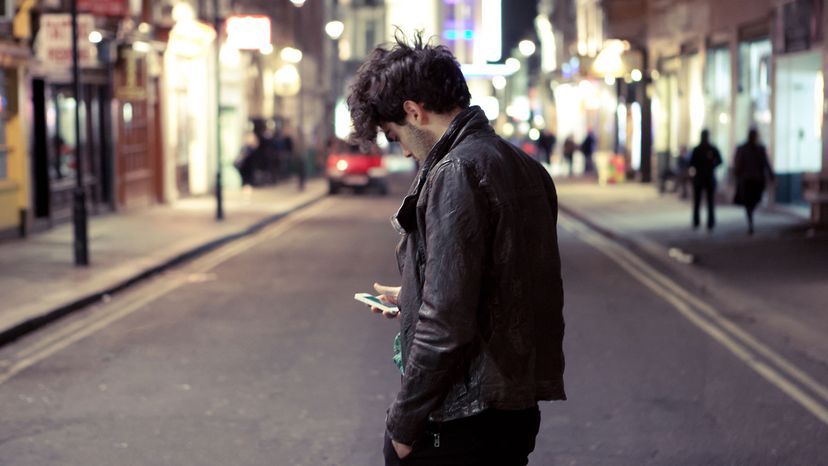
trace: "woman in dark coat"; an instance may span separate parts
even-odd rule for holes
[[[766,185],[767,180],[773,181],[775,179],[773,171],[769,163],[767,152],[764,146],[759,143],[759,136],[756,129],[751,129],[748,136],[748,141],[737,149],[734,165],[734,172],[736,180],[736,203],[744,206],[746,210],[749,234],[753,234],[754,230],[753,221],[753,213],[756,207],[761,201]]]

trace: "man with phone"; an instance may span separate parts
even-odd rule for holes
[[[563,293],[557,237],[557,195],[551,178],[539,163],[495,134],[481,108],[470,106],[470,94],[458,62],[447,48],[424,43],[420,33],[409,43],[399,36],[391,49],[377,48],[357,72],[348,102],[354,125],[354,139],[372,142],[381,129],[389,140],[399,142],[406,156],[417,158],[422,167],[392,221],[402,238],[396,252],[401,274],[401,287],[374,285],[382,300],[399,307],[402,385],[386,416],[385,464],[526,465],[540,426],[539,400],[564,400]]]

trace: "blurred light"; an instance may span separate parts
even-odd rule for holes
[[[627,143],[627,120],[628,122],[627,108],[625,104],[619,104],[616,110],[617,124],[617,133],[619,146],[625,147]]]
[[[526,57],[532,56],[536,50],[536,46],[533,41],[527,40],[523,40],[519,42],[518,48],[521,54]]]
[[[728,124],[729,122],[729,116],[727,113],[723,112],[719,114],[719,122],[724,125]]]
[[[95,31],[90,32],[88,38],[89,42],[96,44],[100,43],[103,39],[101,32],[95,30]]]
[[[498,90],[502,90],[506,87],[507,83],[507,81],[505,77],[501,76],[496,76],[492,78],[492,84],[494,88]]]
[[[604,81],[607,85],[611,86],[615,84],[616,80],[616,78],[615,77],[611,75],[607,75],[606,77],[605,75]]]
[[[274,73],[274,79],[273,84],[275,93],[280,96],[293,96],[297,94],[301,88],[301,80],[298,70],[294,64],[285,64]]]
[[[291,0],[291,3],[293,3],[293,5],[297,7],[301,7],[304,5],[305,1],[306,0]]]
[[[524,121],[519,123],[517,129],[518,129],[518,133],[522,135],[528,134],[531,128],[531,127],[528,122]]]
[[[622,56],[625,50],[624,42],[617,40],[607,40],[603,48],[593,63],[593,69],[597,74],[605,76],[607,75],[618,76],[623,73],[624,67]]]
[[[193,9],[188,3],[182,2],[178,2],[173,8],[172,12],[172,16],[175,22],[186,22],[195,20],[195,14]]]
[[[329,38],[333,40],[337,40],[341,37],[344,31],[345,26],[343,22],[339,21],[329,21],[325,26],[325,31]]]
[[[134,113],[133,105],[128,102],[123,105],[122,110],[122,117],[125,124],[129,124],[133,121]]]
[[[518,60],[518,68],[514,69],[507,64],[461,64],[461,70],[466,77],[484,77],[509,76],[515,73],[519,69],[520,65]]]
[[[642,149],[641,145],[642,143],[642,129],[641,125],[642,121],[641,105],[637,102],[633,102],[631,105],[632,132],[630,144],[631,166],[635,171],[641,169]]]
[[[528,134],[529,138],[533,141],[538,141],[540,138],[540,131],[536,128],[531,128]]]
[[[500,61],[502,54],[502,0],[482,0],[482,21],[481,30],[486,32],[483,34],[479,34],[475,43],[475,61],[483,62],[487,61],[492,62]]]
[[[555,91],[559,84],[557,81],[553,80],[550,83],[550,90]]]
[[[226,44],[222,45],[219,54],[219,58],[221,63],[226,66],[231,67],[235,67],[240,65],[241,61],[241,54],[237,48],[228,43],[224,43]]]
[[[376,139],[376,145],[382,149],[386,149],[388,148],[390,144],[384,132],[380,130],[377,134]]]
[[[335,109],[334,120],[334,131],[336,136],[340,139],[345,140],[349,138],[353,130],[352,120],[346,103],[344,99],[340,98],[337,102]]]
[[[505,62],[507,69],[512,71],[512,73],[516,72],[520,70],[521,66],[520,60],[516,58],[512,57],[509,57]]]
[[[546,126],[546,122],[544,117],[542,115],[538,114],[533,117],[533,125],[538,128],[543,128]]]
[[[242,50],[260,50],[268,44],[272,43],[270,18],[266,16],[256,16],[248,15],[246,16],[232,16],[226,19],[227,42],[231,44],[236,48]]]
[[[500,102],[496,97],[492,96],[483,96],[485,97],[471,98],[471,105],[476,105],[480,107],[484,112],[487,118],[491,121],[496,120],[500,114]]]
[[[505,123],[502,128],[502,132],[504,137],[508,138],[514,135],[515,129],[513,124],[509,122]]]
[[[352,53],[350,41],[346,38],[339,41],[339,49],[338,51],[339,59],[343,61],[347,61],[351,59]]]
[[[151,31],[151,26],[149,23],[143,22],[141,23],[140,23],[138,27],[138,31],[143,34],[149,34]]]
[[[137,41],[132,44],[132,47],[133,51],[141,53],[147,53],[151,51],[152,50],[152,46],[147,42],[141,41]]]
[[[347,161],[345,160],[340,160],[336,163],[336,167],[339,171],[343,171],[347,170],[348,166],[349,166]]]
[[[202,54],[206,52],[208,46],[212,43],[216,36],[215,30],[210,26],[200,22],[194,21],[184,21],[176,24],[170,33],[170,37],[167,50],[177,55],[192,58]]]
[[[280,52],[280,56],[282,60],[288,63],[295,64],[300,63],[303,57],[302,52],[298,49],[291,47],[286,47]]]
[[[818,140],[822,139],[823,132],[824,116],[825,109],[824,108],[824,73],[818,70],[814,85],[814,108],[815,112],[814,116],[815,130],[815,135]]]
[[[658,80],[660,77],[660,72],[657,70],[652,70],[651,74],[651,78],[654,80]]]
[[[531,116],[531,105],[528,97],[524,95],[515,96],[510,105],[506,109],[506,114],[511,117],[520,122],[528,122]]]
[[[631,72],[631,79],[635,82],[639,82],[643,79],[643,75],[640,69],[633,69]]]
[[[544,72],[550,72],[557,69],[557,46],[553,27],[547,15],[539,14],[535,19],[535,28],[538,34],[540,40],[541,58],[541,67]]]
[[[272,44],[267,44],[264,46],[259,50],[261,54],[267,56],[271,55],[274,51],[274,48]]]

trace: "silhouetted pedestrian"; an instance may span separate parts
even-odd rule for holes
[[[753,235],[754,229],[753,212],[761,200],[768,180],[774,181],[775,177],[769,162],[766,148],[759,143],[759,135],[757,129],[750,129],[747,142],[738,147],[735,155],[734,170],[736,181],[736,190],[735,203],[745,207],[748,224],[748,233]]]
[[[593,157],[595,145],[595,137],[592,131],[593,130],[589,130],[585,138],[582,142],[580,148],[581,151],[584,156],[585,165],[584,169],[585,173],[592,173],[594,170]]]
[[[569,135],[565,140],[563,146],[563,156],[568,166],[569,175],[571,178],[574,174],[574,154],[576,150],[576,145],[573,136]]]
[[[707,208],[707,230],[712,230],[715,225],[715,204],[716,184],[715,169],[723,162],[719,150],[709,142],[709,131],[705,129],[701,133],[701,143],[693,149],[690,159],[690,167],[693,172],[693,194],[694,198],[693,209],[693,227],[698,229],[700,222],[700,207],[702,195],[706,194]]]
[[[246,134],[244,144],[234,162],[234,166],[238,171],[240,175],[243,187],[252,187],[255,183],[255,171],[258,163],[256,159],[259,152],[260,145],[257,136],[252,132]]]
[[[552,131],[543,130],[537,142],[539,157],[539,161],[548,165],[551,160],[551,154],[553,154],[557,141],[556,135]]]

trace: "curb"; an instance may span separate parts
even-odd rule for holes
[[[220,237],[176,255],[129,278],[114,285],[75,300],[46,312],[42,315],[28,319],[9,328],[0,331],[0,348],[26,335],[42,328],[72,313],[104,300],[104,298],[121,292],[145,280],[180,264],[196,258],[231,242],[257,233],[266,227],[298,211],[308,207],[327,197],[326,193],[318,196],[282,212],[268,216],[237,232]]]

